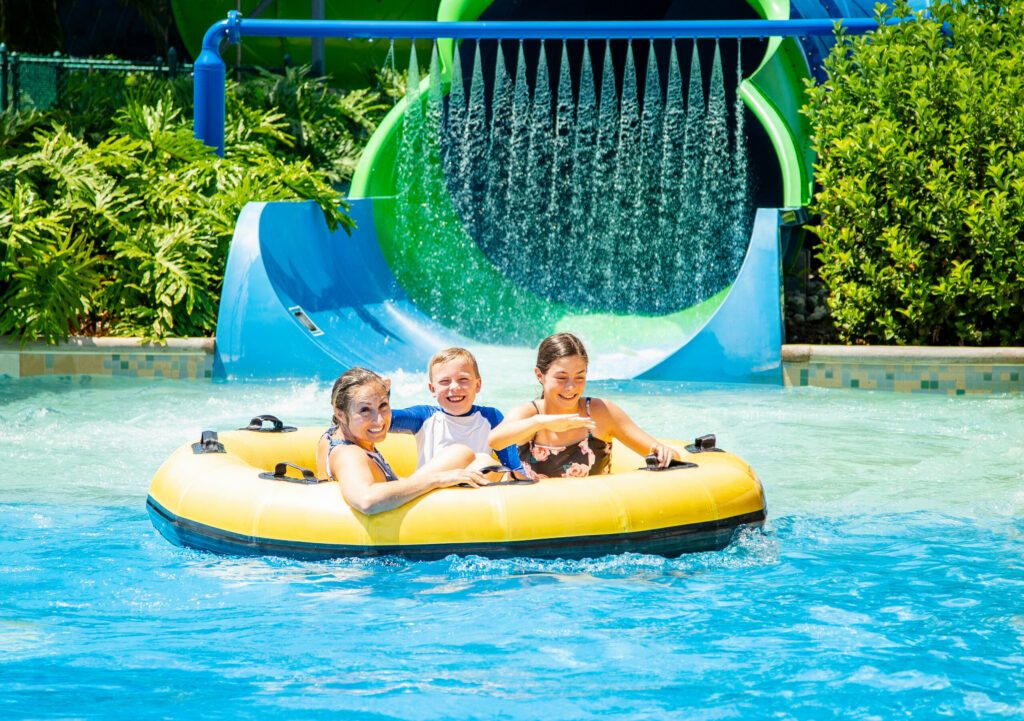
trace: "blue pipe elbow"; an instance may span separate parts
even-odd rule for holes
[[[230,39],[232,23],[237,27],[238,18],[230,18],[213,24],[204,35],[201,53],[193,65],[194,77],[194,136],[215,150],[218,155],[223,156],[225,149],[224,133],[226,109],[226,69],[220,54],[220,44],[226,38]]]

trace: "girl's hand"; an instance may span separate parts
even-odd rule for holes
[[[458,470],[440,471],[435,476],[435,482],[438,488],[442,488],[459,485],[465,485],[473,487],[477,487],[489,485],[490,483],[482,474],[474,470],[466,469],[456,469]]]
[[[659,468],[664,468],[668,466],[674,458],[678,459],[678,454],[674,449],[664,444],[656,442],[651,448],[650,453],[657,456]]]
[[[542,426],[546,429],[555,432],[560,432],[582,428],[592,430],[597,426],[592,417],[575,414],[552,414],[542,416],[541,419]]]

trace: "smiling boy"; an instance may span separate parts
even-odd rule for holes
[[[418,467],[428,462],[442,449],[455,444],[464,444],[476,452],[478,460],[475,466],[493,465],[488,438],[490,431],[502,421],[503,415],[494,407],[474,405],[483,384],[474,355],[464,348],[453,347],[441,350],[432,357],[428,365],[428,387],[438,406],[421,405],[392,411],[391,431],[415,434],[418,453]],[[495,451],[500,463],[514,472],[520,472],[522,467],[516,446],[512,445]]]

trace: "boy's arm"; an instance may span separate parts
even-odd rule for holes
[[[495,453],[502,465],[514,472],[523,473],[522,463],[518,452],[518,448],[514,443],[504,448],[494,449]],[[492,429],[499,425],[503,421],[503,416],[499,410],[493,407],[481,406],[481,414],[487,421]]]
[[[426,420],[436,413],[435,407],[424,405],[418,405],[402,409],[392,409],[392,418],[389,432],[399,433],[416,434],[421,428]]]

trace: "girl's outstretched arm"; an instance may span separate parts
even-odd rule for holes
[[[592,418],[576,414],[540,414],[531,402],[512,410],[497,427],[492,429],[488,438],[488,443],[491,448],[502,448],[523,443],[534,437],[539,430],[559,432],[580,428],[594,429],[596,424]]]
[[[363,449],[357,446],[342,446],[331,453],[330,460],[332,473],[338,481],[343,498],[354,509],[366,515],[370,515],[391,510],[435,489],[465,483],[475,487],[488,484],[487,480],[478,472],[462,468],[429,471],[425,468],[397,481],[381,482],[374,479],[370,460]]]
[[[659,467],[667,467],[673,458],[679,459],[678,452],[658,440],[644,431],[629,417],[627,413],[616,404],[610,401],[594,398],[591,405],[591,414],[596,417],[602,430],[606,429],[612,436],[620,440],[633,450],[642,456],[653,454],[657,456]]]

